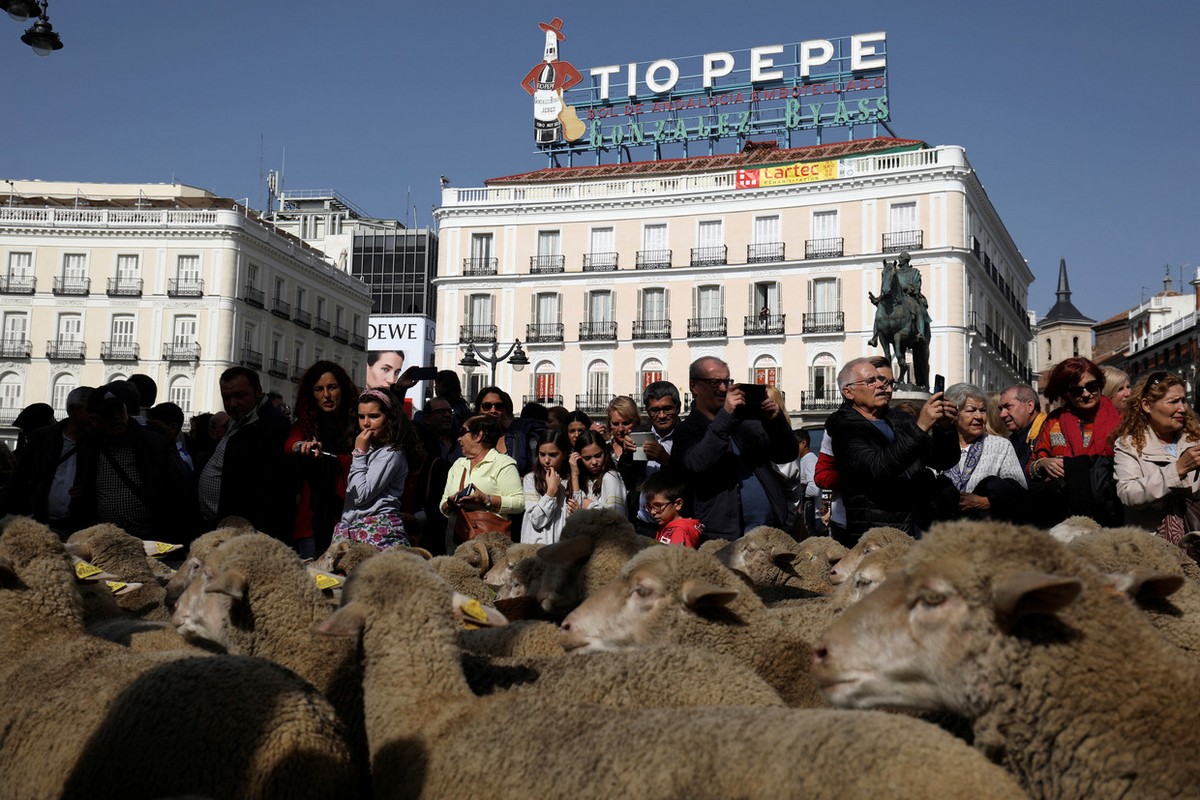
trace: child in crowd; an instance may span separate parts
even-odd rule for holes
[[[661,543],[684,546],[695,549],[699,547],[703,526],[698,520],[685,518],[680,515],[683,504],[684,483],[678,476],[665,470],[654,473],[643,482],[641,490],[645,508],[660,527],[655,537]]]
[[[587,414],[578,410],[569,412],[566,418],[566,429],[571,447],[573,448],[580,434],[585,431],[591,429],[592,425],[592,421]]]
[[[571,451],[566,432],[560,429],[545,429],[536,438],[534,469],[523,477],[525,508],[519,542],[529,544],[550,544],[558,542],[567,514],[568,485],[568,457]]]
[[[368,389],[359,396],[357,404],[357,417],[360,430],[355,440],[341,521],[334,528],[333,543],[347,539],[369,543],[381,550],[398,545],[409,546],[400,513],[402,496],[408,472],[407,456],[397,448],[400,425],[398,404],[389,392],[381,389]]]
[[[581,508],[610,508],[624,511],[626,495],[625,486],[613,463],[607,443],[603,435],[594,431],[589,430],[581,432],[569,457],[572,497],[568,502],[568,513]]]

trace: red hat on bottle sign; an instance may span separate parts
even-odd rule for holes
[[[550,23],[539,23],[539,28],[544,32],[553,31],[559,41],[565,40],[565,36],[561,31],[563,23],[562,19],[555,16]]]

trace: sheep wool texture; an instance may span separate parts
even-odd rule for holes
[[[756,592],[768,603],[779,600],[809,597],[833,591],[833,586],[828,579],[828,563],[814,558],[811,553],[806,553],[803,545],[778,528],[760,525],[717,553],[717,559],[733,570],[745,575]]]
[[[639,537],[623,512],[610,509],[588,509],[574,512],[568,519],[558,542],[542,547],[537,556],[548,565],[539,582],[539,598],[545,611],[560,618],[589,596],[610,583],[628,560],[645,548],[661,546],[644,537]]]
[[[286,669],[259,659],[230,656],[195,657],[190,653],[133,653],[120,645],[85,634],[71,563],[57,537],[45,526],[23,518],[9,521],[0,538],[0,644],[6,656],[0,667],[0,768],[4,796],[18,798],[84,798],[116,790],[124,799],[194,795],[212,797],[266,798],[287,797],[324,798],[357,791],[349,752],[333,708],[310,686]]]
[[[1022,797],[1013,780],[966,745],[927,723],[891,714],[759,708],[636,709],[570,705],[549,706],[535,693],[509,692],[476,698],[463,675],[456,640],[451,591],[425,564],[407,555],[386,553],[364,564],[351,578],[340,608],[321,629],[359,637],[364,661],[364,686],[376,797],[458,800],[468,793],[493,800],[525,800],[536,797],[609,798],[754,798],[803,797],[812,799],[978,797],[1002,799]],[[464,732],[482,728],[503,731],[503,736],[479,736],[464,744]]]
[[[118,606],[127,613],[140,618],[166,622],[171,615],[165,604],[166,593],[155,571],[150,565],[141,539],[132,536],[116,525],[101,524],[72,533],[68,540],[68,548],[76,551],[79,556],[128,583],[142,583],[139,588],[115,598]]]

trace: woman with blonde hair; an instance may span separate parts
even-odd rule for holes
[[[1152,531],[1178,545],[1184,534],[1200,525],[1200,420],[1187,402],[1185,384],[1177,375],[1163,371],[1153,373],[1137,385],[1116,432],[1114,467],[1118,497],[1126,507],[1127,522]]]
[[[1132,391],[1128,374],[1120,369],[1110,366],[1101,366],[1105,381],[1104,395],[1111,401],[1118,411],[1124,412]]]
[[[641,431],[645,430],[636,402],[628,396],[617,396],[607,406],[605,417],[611,437],[609,445],[612,464],[620,477],[625,489],[626,511],[631,520],[636,519],[640,498],[638,487],[645,476],[646,461],[635,459],[635,453],[638,448],[630,434],[635,430]]]

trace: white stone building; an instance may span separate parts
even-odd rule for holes
[[[595,412],[617,394],[637,395],[647,382],[664,377],[688,392],[687,365],[701,355],[716,355],[727,361],[736,380],[779,385],[794,419],[803,424],[818,424],[840,400],[834,382],[838,368],[852,358],[881,352],[869,346],[875,311],[867,291],[879,293],[883,261],[907,250],[921,273],[932,319],[931,373],[995,390],[1029,377],[1027,292],[1033,276],[960,146],[931,147],[916,140],[871,139],[784,150],[753,143],[739,154],[589,167],[555,168],[491,180],[479,188],[446,188],[437,213],[440,225],[436,364],[454,370],[469,342],[487,349],[521,339],[531,364],[521,375],[501,364],[497,380],[518,402],[533,398]],[[745,174],[775,165],[782,175],[808,175],[806,182],[751,186]],[[488,379],[475,373],[469,384]]]
[[[259,220],[256,213],[201,189],[181,185],[58,183],[14,180],[7,205],[0,197],[0,424],[9,424],[24,405],[48,401],[61,419],[67,394],[78,385],[95,386],[140,371],[158,382],[158,400],[178,403],[189,414],[221,409],[218,376],[229,366],[243,364],[258,370],[266,390],[276,390],[292,402],[300,373],[316,359],[333,359],[356,373],[362,371],[370,296],[364,284],[327,262],[319,251]]]

